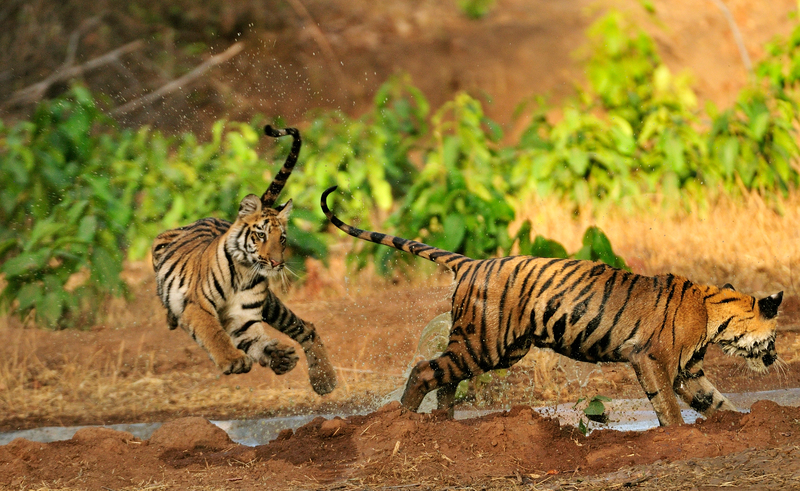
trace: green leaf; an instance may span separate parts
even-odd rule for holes
[[[14,277],[29,273],[33,271],[41,269],[45,267],[50,257],[52,251],[48,249],[42,249],[32,253],[24,252],[17,256],[5,262],[0,269],[4,273],[9,277]]]
[[[41,302],[43,295],[43,288],[37,281],[23,285],[16,294],[16,298],[19,302],[18,307],[18,311],[23,313],[27,311],[29,308],[37,306]]]
[[[123,286],[120,276],[122,269],[121,260],[115,257],[103,247],[94,247],[92,251],[90,259],[91,267],[91,276],[95,282],[102,290],[114,293],[121,293]]]
[[[575,148],[571,148],[568,157],[568,162],[573,171],[579,176],[584,176],[589,166],[589,156],[587,152]]]
[[[538,257],[551,258],[564,258],[568,257],[567,252],[563,245],[556,241],[555,240],[547,239],[540,235],[537,235],[534,240],[527,255]]]
[[[443,222],[444,240],[444,246],[443,248],[449,251],[455,251],[459,249],[466,235],[466,226],[463,217],[457,214],[447,215]]]
[[[51,292],[44,295],[40,302],[37,304],[36,309],[37,318],[41,319],[46,325],[47,327],[56,328],[62,316],[64,301],[63,297],[57,292]]]
[[[588,416],[597,416],[605,413],[606,409],[602,401],[595,398],[592,399],[584,410],[584,414]]]
[[[628,269],[623,259],[618,256],[614,253],[610,242],[606,235],[597,227],[588,227],[582,239],[583,247],[574,256],[576,259],[601,261],[613,267],[617,268]]]
[[[92,241],[95,235],[97,228],[98,221],[96,216],[92,215],[88,215],[83,217],[80,222],[78,229],[77,238],[82,241],[87,242],[87,243]]]

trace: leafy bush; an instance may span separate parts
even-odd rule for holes
[[[75,89],[72,97],[44,104],[38,108],[31,122],[22,123],[12,128],[0,127],[2,167],[0,174],[0,256],[4,261],[0,269],[7,283],[0,294],[0,308],[6,310],[16,301],[16,310],[24,316],[35,307],[37,320],[45,324],[63,326],[70,322],[69,314],[80,310],[103,294],[124,292],[124,285],[119,277],[125,247],[121,240],[132,220],[132,196],[128,187],[114,185],[101,157],[111,147],[99,132],[111,126],[111,122],[101,115],[88,91]],[[76,283],[74,288],[64,289],[70,278],[81,270],[89,273],[86,281]]]
[[[590,42],[586,50],[588,87],[579,91],[577,100],[563,108],[563,118],[553,124],[544,117],[545,107],[535,108],[529,126],[523,134],[517,147],[517,164],[511,170],[511,183],[521,194],[534,193],[566,196],[578,203],[627,201],[645,205],[654,192],[675,204],[703,201],[720,191],[736,194],[743,189],[782,193],[800,183],[800,175],[791,162],[800,157],[796,136],[798,100],[793,69],[786,68],[785,58],[800,60],[789,43],[776,42],[768,59],[759,67],[759,73],[772,84],[761,82],[744,90],[733,108],[721,112],[710,104],[705,114],[700,112],[687,75],[674,76],[660,59],[651,38],[631,24],[619,13],[611,12],[594,23],[588,31]],[[800,62],[791,61],[790,66],[800,66]]]
[[[530,122],[517,143],[506,144],[500,127],[484,115],[480,102],[462,92],[431,116],[428,102],[406,77],[393,78],[377,92],[372,110],[357,119],[338,112],[317,113],[303,130],[304,148],[283,196],[295,200],[290,246],[298,254],[325,257],[331,235],[318,203],[320,189],[333,183],[351,191],[336,211],[345,219],[441,247],[478,258],[515,251],[529,255],[566,257],[563,245],[533,234],[529,221],[513,237],[507,230],[515,218],[514,204],[532,194],[560,196],[578,203],[649,203],[654,192],[675,203],[701,202],[716,194],[756,190],[767,196],[796,187],[800,181],[796,127],[800,124],[800,27],[788,38],[768,45],[769,56],[757,67],[758,80],[741,93],[734,107],[720,110],[710,105],[701,112],[687,75],[673,76],[662,62],[651,39],[613,11],[590,27],[586,61],[588,85],[561,109],[562,117],[553,123],[541,101],[529,107]],[[290,142],[264,143],[254,124],[216,122],[206,142],[191,134],[166,136],[148,128],[121,130],[101,112],[91,95],[79,86],[60,99],[42,103],[30,121],[0,127],[0,269],[5,286],[0,294],[0,308],[26,315],[35,310],[39,322],[54,326],[70,325],[103,295],[125,292],[119,274],[123,258],[143,259],[156,233],[207,216],[231,219],[243,194],[263,192],[284,159]],[[599,260],[624,268],[602,231],[590,227],[575,258]],[[366,254],[357,255],[362,266],[371,255],[381,272],[391,270],[391,258],[411,259],[385,248],[362,245]]]

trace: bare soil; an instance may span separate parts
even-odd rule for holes
[[[0,449],[0,485],[16,488],[43,486],[50,488],[100,489],[157,488],[184,489],[195,485],[208,489],[222,488],[311,489],[401,488],[423,489],[514,489],[522,487],[566,489],[606,489],[610,487],[639,487],[647,489],[708,489],[733,485],[740,489],[796,489],[800,484],[800,409],[762,401],[755,404],[749,414],[722,412],[696,424],[638,432],[595,431],[587,438],[573,427],[564,427],[524,406],[465,421],[446,420],[443,415],[422,415],[405,411],[395,401],[368,415],[330,419],[319,418],[293,432],[286,429],[273,443],[253,448],[234,444],[223,431],[201,417],[176,419],[160,427],[149,440],[141,441],[128,433],[99,428],[80,429],[71,440],[44,444],[17,439]]]

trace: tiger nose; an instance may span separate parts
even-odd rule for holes
[[[277,260],[273,259],[269,259],[270,263],[273,268],[277,267],[282,264],[282,261]]]

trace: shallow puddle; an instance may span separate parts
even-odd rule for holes
[[[265,444],[274,439],[282,429],[295,429],[320,416],[329,419],[337,416],[344,417],[354,414],[366,414],[366,410],[362,413],[334,414],[314,414],[246,420],[211,421],[216,425],[227,432],[233,441],[245,445],[252,446]],[[604,403],[610,423],[604,424],[589,422],[589,429],[612,429],[622,431],[643,431],[658,426],[658,422],[650,404],[646,399],[620,399]],[[800,389],[795,388],[748,393],[726,394],[733,404],[743,412],[747,412],[753,403],[759,400],[769,400],[784,406],[798,406],[800,402]],[[6,445],[17,437],[39,442],[48,442],[71,439],[76,431],[87,426],[72,426],[70,427],[45,427],[4,433],[0,433],[0,445]],[[577,425],[583,415],[581,410],[572,402],[558,405],[535,408],[541,414],[552,417],[556,416],[562,424]],[[126,431],[141,439],[148,439],[162,423],[136,423],[132,424],[116,424],[103,426],[119,431]],[[498,410],[468,410],[455,412],[456,419],[466,419],[487,414]],[[691,409],[685,408],[682,412],[685,423],[693,423],[700,416]]]

